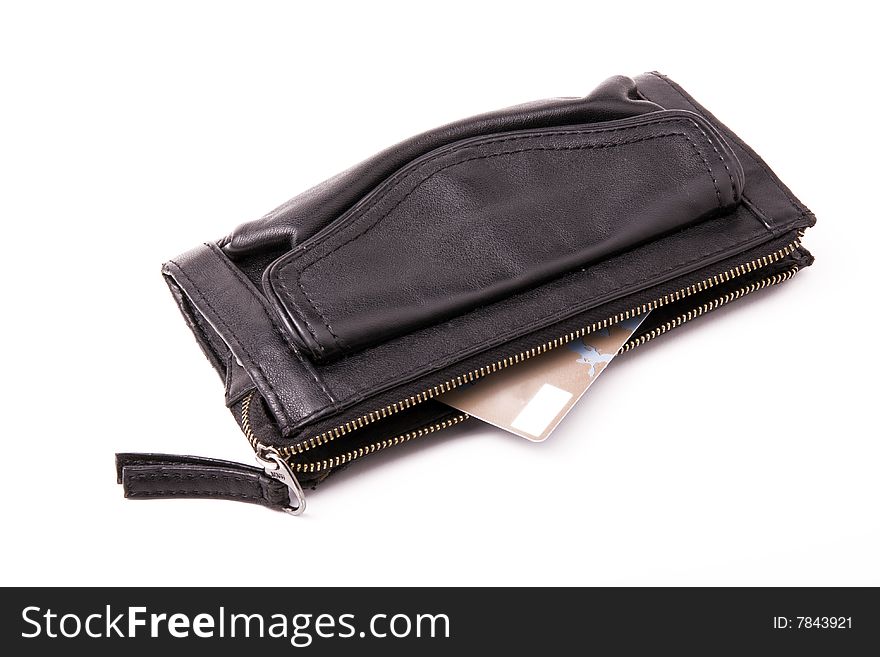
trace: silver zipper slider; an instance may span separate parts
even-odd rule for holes
[[[289,503],[283,510],[292,515],[301,515],[306,507],[306,499],[302,488],[290,466],[277,451],[270,449],[265,449],[256,453],[256,458],[264,468],[266,475],[286,485],[289,493]]]

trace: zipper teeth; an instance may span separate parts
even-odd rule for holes
[[[704,314],[761,289],[777,285],[793,277],[799,269],[795,266],[788,271],[771,276],[714,299],[684,313],[634,340],[630,340],[620,349],[619,354],[625,353],[654,339],[675,328]],[[469,418],[469,414],[463,413],[450,419],[365,446],[347,452],[336,457],[315,462],[298,463],[291,465],[296,473],[320,473],[350,462],[362,457],[453,426]]]
[[[240,424],[242,431],[256,453],[260,455],[270,448],[260,443],[254,433],[250,421],[250,406],[253,398],[256,393],[256,389],[247,395],[242,402],[240,414]]]
[[[803,232],[799,231],[796,240],[773,253],[753,260],[654,300],[610,317],[528,350],[459,376],[376,411],[372,411],[346,423],[291,446],[274,448],[285,457],[295,456],[328,443],[349,433],[448,392],[464,384],[473,382],[483,377],[547,352],[589,334],[631,318],[684,299],[775,263],[789,255],[799,247]],[[256,449],[259,444],[255,438],[251,440]]]
[[[482,369],[490,373],[522,361],[617,322],[666,305],[672,301],[686,298],[701,290],[705,290],[777,261],[791,253],[800,243],[796,241],[775,253],[706,280],[652,302],[570,333],[562,338],[547,342],[540,346]],[[760,280],[698,306],[657,327],[635,339],[627,342],[618,353],[625,353],[652,340],[677,327],[704,314],[761,289],[785,282],[796,274],[799,268],[795,266],[789,270]],[[296,473],[320,473],[350,462],[362,457],[453,426],[469,418],[469,414],[463,413],[450,419],[370,444],[334,457],[318,461],[296,463],[291,465]],[[255,436],[250,421],[250,406],[255,394],[254,390],[242,402],[240,423],[244,434],[258,454],[268,451],[273,451],[287,458],[306,452],[308,448],[297,450],[298,445],[292,447],[271,447],[263,445]],[[465,381],[475,380],[485,374],[474,371],[438,386],[432,390],[444,388],[450,391]],[[399,403],[386,408],[384,417],[393,413],[386,410],[393,407],[408,408],[416,403],[403,406]],[[328,438],[319,445],[329,443],[333,438]],[[337,435],[343,435],[350,431],[344,431]],[[370,420],[359,426],[370,424]]]
[[[453,426],[469,418],[470,414],[462,413],[450,419],[387,439],[350,451],[332,458],[314,462],[291,464],[296,473],[317,473],[334,468],[362,457],[421,437]]]
[[[761,289],[777,285],[793,277],[798,271],[799,267],[795,266],[789,270],[763,279],[702,304],[653,329],[636,339],[628,341],[617,353],[622,354],[642,345],[687,322]],[[368,455],[451,427],[469,418],[469,414],[461,413],[453,418],[370,444],[334,457],[318,461],[290,464],[295,473],[321,473]],[[290,448],[276,448],[263,446],[257,439],[250,423],[250,405],[256,392],[252,392],[242,401],[241,412],[241,426],[244,433],[258,454],[268,450],[291,457]],[[572,336],[584,335],[591,331],[581,330],[568,334]]]
[[[687,322],[761,289],[777,285],[793,277],[798,271],[799,267],[795,266],[788,271],[765,278],[705,303],[668,321],[636,339],[628,341],[617,353],[622,354],[642,345]],[[469,418],[470,414],[462,413],[453,418],[370,444],[334,457],[312,462],[296,463],[291,466],[296,473],[320,473],[350,462],[365,456],[451,427]],[[273,450],[281,453],[284,449],[265,447],[258,442],[253,432],[250,422],[250,405],[255,393],[253,392],[243,400],[241,410],[241,427],[247,438],[258,452],[262,450]]]
[[[797,273],[799,268],[796,266],[787,271],[764,279],[703,304],[657,327],[635,339],[629,341],[622,346],[617,355],[623,354],[656,338],[673,329],[706,313],[721,307],[733,301],[766,287],[777,285],[790,279]]]
[[[469,418],[470,414],[464,413],[460,414],[441,422],[367,445],[332,458],[314,462],[290,464],[295,473],[318,473],[344,464],[369,454],[416,439],[429,434],[449,428]],[[240,424],[243,432],[257,454],[261,454],[270,451],[280,454],[284,453],[285,449],[263,445],[256,437],[250,423],[250,405],[257,391],[253,391],[242,400]]]

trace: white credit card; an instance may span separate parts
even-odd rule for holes
[[[481,379],[472,384],[457,388],[435,399],[470,415],[532,441],[540,442],[547,438],[640,326],[648,314],[644,314],[593,333]]]

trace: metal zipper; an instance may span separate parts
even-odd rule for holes
[[[730,302],[764,288],[777,285],[790,279],[798,272],[799,268],[795,265],[793,268],[781,273],[761,280],[692,309],[638,337],[625,343],[618,352],[618,355],[625,353],[654,339],[673,329],[706,313],[721,307]]]
[[[459,376],[403,400],[364,415],[319,435],[291,446],[271,447],[259,442],[250,424],[250,405],[256,392],[252,392],[242,401],[240,427],[260,458],[277,456],[288,462],[292,458],[380,420],[439,396],[460,386],[534,357],[609,326],[682,300],[775,263],[791,254],[800,246],[801,231],[794,241],[773,253],[753,260],[654,300],[572,332],[528,350]],[[352,461],[367,455],[455,425],[469,418],[468,414],[463,413],[452,418],[353,450],[335,457],[312,462],[290,463],[291,469],[298,473],[319,473]],[[795,266],[785,272],[768,277],[715,299],[685,313],[624,345],[618,353],[623,353],[641,345],[688,321],[757,290],[784,282],[793,276],[799,269]]]
[[[469,418],[470,414],[462,413],[449,419],[362,447],[356,450],[352,450],[330,459],[326,459],[316,462],[290,464],[291,469],[297,473],[318,473],[349,462],[361,457],[453,426]],[[283,453],[283,448],[272,447],[261,444],[254,434],[250,421],[250,406],[257,391],[253,391],[244,398],[241,406],[240,423],[242,430],[254,449],[259,460],[264,461],[277,462],[277,458],[286,459]]]
[[[435,432],[449,428],[469,418],[470,414],[462,413],[452,418],[391,438],[380,441],[358,449],[349,451],[336,457],[315,462],[293,464],[292,467],[296,473],[318,473],[355,460],[366,455],[386,449]]]

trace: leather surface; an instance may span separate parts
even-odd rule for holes
[[[590,278],[562,279],[534,290],[527,301],[520,295],[454,320],[400,337],[319,368],[323,379],[339,398],[340,410],[314,416],[295,433],[278,439],[277,446],[317,435],[373,411],[460,377],[464,373],[492,367],[493,363],[531,349],[568,333],[655,299],[669,292],[693,284],[787,245],[797,236],[792,231],[769,241],[758,240],[748,248],[746,244],[736,243],[735,255],[707,258],[704,264],[688,271],[677,270],[672,276],[657,284],[627,288],[626,294],[608,293],[581,303],[576,313],[569,313],[568,300],[576,298],[581,287],[602,283],[606,273],[589,267]],[[506,328],[506,322],[512,322],[528,311],[529,330],[524,332]],[[548,317],[541,316],[542,303],[554,313]],[[633,255],[627,266],[634,267],[641,261]],[[743,210],[743,218],[754,224],[755,218]],[[611,280],[601,292],[615,288]]]
[[[412,160],[436,148],[473,136],[520,130],[605,121],[660,110],[659,106],[640,97],[634,81],[624,76],[617,76],[607,80],[585,98],[560,98],[537,101],[457,121],[423,133],[391,147],[361,163],[304,192],[257,220],[241,225],[222,241],[224,250],[234,258],[279,246],[292,247],[310,237],[347,210],[384,179]]]
[[[123,453],[116,455],[117,482],[123,485],[124,496],[131,499],[193,498],[224,499],[254,503],[281,510],[289,504],[289,494],[286,486],[266,475],[262,469],[233,462],[196,457],[159,454],[143,454]]]
[[[473,363],[492,363],[578,322],[607,317],[610,311],[719,267],[740,264],[789,240],[816,220],[757,155],[674,83],[654,73],[633,80],[615,76],[585,98],[542,101],[462,121],[413,138],[297,197],[259,221],[241,225],[221,245],[204,245],[167,264],[164,272],[210,360],[226,374],[228,400],[235,414],[242,395],[255,386],[267,409],[254,431],[265,444],[286,444],[338,426],[470,370]],[[509,165],[498,178],[496,169],[462,167],[451,180],[445,170],[430,180],[417,210],[377,222],[368,206],[379,205],[378,190],[401,179],[415,159],[421,162],[479,139],[491,150],[493,140],[543,131],[563,133],[552,146],[582,144],[564,139],[589,139],[569,133],[615,126],[608,121],[653,122],[680,115],[669,110],[692,112],[699,118],[684,132],[698,147],[682,143],[671,150],[610,149],[618,156],[601,162],[599,177],[609,168],[619,173],[597,183],[585,173],[597,171],[596,162],[566,160],[564,164],[543,155],[522,165]],[[252,282],[290,260],[292,273],[332,247],[331,266],[314,265],[307,289],[321,291],[320,306],[347,331],[334,360],[306,358],[333,347],[333,336],[319,335],[309,344],[295,315],[308,306],[295,294],[284,300],[290,307],[272,306],[272,280],[264,280],[262,290]],[[659,177],[665,162],[669,166],[668,197],[657,192],[642,198],[616,194],[647,171]],[[448,246],[465,250],[456,267],[440,270],[430,256]],[[653,203],[633,213],[633,205],[651,198],[677,212],[652,212]],[[389,254],[405,255],[406,268],[389,265]],[[362,229],[372,230],[351,246],[343,244]],[[489,246],[498,235],[505,237],[499,254]],[[543,208],[550,218],[535,226],[534,215]],[[705,207],[713,195],[721,197],[720,210]],[[471,208],[470,222],[458,223],[465,207]],[[492,188],[497,180],[505,184],[506,194]],[[607,250],[584,254],[597,243]],[[399,220],[415,221],[411,233]],[[564,182],[537,179],[548,173]],[[584,226],[573,219],[583,209]],[[535,197],[522,189],[549,192]]]
[[[808,208],[795,197],[791,191],[772,171],[763,159],[734,133],[695,100],[677,84],[664,75],[654,72],[635,77],[641,96],[649,98],[667,108],[693,111],[702,115],[718,130],[733,150],[744,171],[748,184],[743,198],[752,211],[775,233],[784,230],[787,223],[796,217],[802,221],[813,221],[814,217]],[[780,114],[786,112],[785,108],[778,108]]]
[[[741,168],[725,142],[702,119],[689,112],[657,112],[635,118],[592,125],[509,133],[457,143],[418,160],[379,187],[370,197],[319,235],[277,261],[267,272],[265,288],[294,329],[293,335],[314,361],[324,361],[499,300],[727,209],[738,203],[743,182]]]
[[[579,269],[542,285],[436,324],[398,336],[335,361],[317,366],[316,369],[342,409],[390,388],[418,381],[413,387],[425,389],[423,378],[477,353],[498,350],[504,354],[504,346],[509,342],[595,309],[600,309],[609,302],[679,278],[767,242],[773,235],[745,208],[741,206],[734,212],[698,224],[586,268]],[[610,314],[598,311],[598,320]],[[398,393],[397,399],[407,397]]]
[[[174,288],[185,295],[242,366],[271,409],[279,427],[283,431],[315,410],[329,407],[335,402],[312,367],[289,340],[289,333],[280,327],[273,311],[268,307],[264,298],[215,244],[204,244],[164,264],[163,272]],[[238,397],[247,386],[239,376],[232,389]]]

